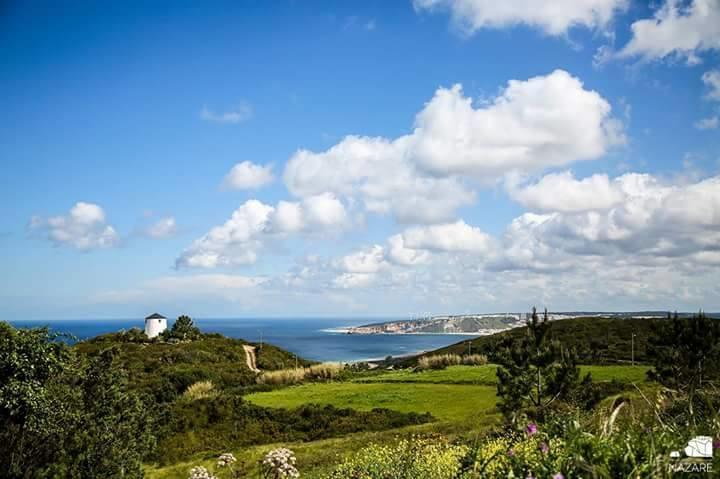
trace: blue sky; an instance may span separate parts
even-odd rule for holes
[[[395,315],[479,311],[524,311],[534,304],[556,309],[720,309],[720,60],[720,1],[648,2],[628,0],[553,1],[541,12],[526,1],[448,0],[410,0],[393,2],[172,2],[78,2],[60,7],[56,2],[9,2],[0,18],[0,86],[5,102],[0,127],[0,267],[0,318],[137,317],[151,310],[209,316]]]

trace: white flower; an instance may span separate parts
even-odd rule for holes
[[[220,455],[218,459],[217,466],[219,467],[223,467],[230,466],[237,461],[233,454],[229,453],[223,453],[225,454]]]
[[[278,448],[267,453],[262,462],[262,464],[267,472],[275,479],[298,478],[300,477],[299,471],[295,468],[296,458],[293,452],[286,448]]]
[[[217,479],[217,477],[211,474],[205,467],[201,466],[196,466],[191,469],[189,479]]]

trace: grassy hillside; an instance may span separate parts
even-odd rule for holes
[[[250,344],[259,346],[240,339],[228,338],[218,334],[205,334],[199,339],[187,342],[129,341],[127,335],[122,333],[112,333],[77,343],[74,347],[78,352],[89,355],[94,355],[109,348],[115,348],[118,354],[118,359],[124,369],[128,372],[130,385],[153,396],[158,402],[167,402],[172,400],[181,394],[191,385],[199,381],[211,380],[218,389],[242,388],[255,384],[256,375],[248,368],[243,345]],[[257,366],[263,370],[275,370],[295,364],[295,355],[271,344],[263,344],[262,348],[256,347]],[[310,365],[309,361],[298,359],[299,365]]]
[[[482,366],[454,366],[439,370],[430,370],[419,372],[415,372],[408,370],[403,370],[388,372],[373,376],[357,379],[356,382],[371,383],[419,383],[442,384],[467,384],[495,386],[497,380],[496,373],[497,365],[490,364]],[[580,365],[580,375],[583,376],[587,373],[591,373],[593,380],[597,382],[616,381],[623,383],[642,383],[646,381],[647,366],[640,365],[634,366],[624,365],[592,366]]]
[[[559,320],[552,322],[551,336],[567,347],[573,347],[578,351],[580,363],[599,364],[631,362],[631,337],[635,334],[635,361],[642,364],[648,360],[646,353],[647,341],[650,336],[665,319],[655,318],[649,319],[602,318],[592,317]],[[456,354],[479,353],[487,355],[492,361],[500,344],[504,341],[520,337],[526,333],[526,327],[521,327],[489,336],[485,336],[459,342],[423,355],[452,353]],[[418,358],[409,358],[397,362],[405,364],[413,363]]]

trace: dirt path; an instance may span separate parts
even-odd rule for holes
[[[243,345],[246,355],[246,361],[248,368],[252,371],[257,373],[262,372],[257,368],[256,361],[256,348],[252,346],[247,345]]]

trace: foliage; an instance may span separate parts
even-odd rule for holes
[[[187,389],[183,394],[182,398],[191,401],[204,398],[210,397],[218,394],[212,382],[213,381],[200,381],[190,385]]]
[[[362,450],[353,457],[345,461],[327,476],[327,479],[344,479],[348,478],[365,479],[452,479],[457,477],[461,467],[462,460],[468,451],[468,447],[461,445],[450,445],[441,438],[432,437],[430,438],[415,438],[411,440],[402,440],[394,444],[374,444]]]
[[[665,318],[580,317],[555,321],[549,333],[550,339],[559,341],[567,347],[575,349],[578,361],[587,364],[607,364],[632,361],[633,348],[635,361],[642,364],[649,362],[647,351],[648,338],[652,336],[655,330],[667,322]],[[466,340],[431,352],[425,355],[450,354],[463,354],[470,348],[472,352],[486,355],[490,362],[498,362],[497,355],[507,341],[522,339],[527,333],[527,327],[521,327],[491,335],[478,337],[470,341]],[[410,358],[397,361],[401,364],[413,365],[418,359]]]
[[[192,402],[184,401],[175,401],[167,414],[164,425],[160,430],[158,447],[153,459],[161,464],[170,464],[200,452],[226,450],[257,444],[264,444],[285,441],[302,441],[315,440],[363,431],[376,431],[424,423],[433,419],[428,414],[404,413],[383,409],[375,409],[365,412],[320,405],[306,404],[294,410],[264,408],[248,402],[239,396],[227,394],[198,399]]]
[[[720,371],[720,320],[709,318],[701,312],[689,318],[679,318],[677,313],[664,324],[662,328],[658,328],[657,333],[650,338],[649,354],[653,361],[653,370],[649,372],[649,377],[661,383],[667,387],[694,396],[695,391],[702,387],[703,383],[711,379],[718,378]]]
[[[517,340],[507,342],[498,354],[497,393],[500,400],[499,407],[505,416],[512,419],[520,412],[525,411],[537,418],[542,418],[546,409],[558,399],[566,399],[578,382],[579,374],[574,351],[563,348],[559,342],[551,340],[548,335],[552,324],[548,322],[547,311],[540,320],[534,307],[524,336]]]
[[[543,425],[528,424],[524,431],[507,430],[482,442],[477,450],[470,478],[543,477],[553,477],[558,474],[567,477],[615,478],[620,477],[647,478],[668,478],[673,476],[672,471],[681,464],[688,463],[688,459],[671,459],[670,452],[683,449],[688,440],[698,434],[720,434],[720,425],[717,414],[695,428],[689,427],[681,420],[666,415],[670,402],[646,402],[638,398],[640,402],[617,402],[590,415],[576,411],[552,417]],[[671,407],[683,407],[680,403]]]
[[[344,370],[343,364],[337,363],[323,363],[303,368],[286,369],[275,371],[268,371],[258,376],[257,381],[260,384],[284,385],[299,384],[311,380],[333,380],[338,378]]]
[[[216,389],[223,390],[232,388],[255,387],[256,374],[247,367],[244,345],[249,344],[243,340],[227,338],[218,334],[203,334],[201,338],[194,341],[174,344],[163,342],[155,342],[143,344],[122,341],[121,335],[116,333],[104,335],[90,340],[77,343],[73,348],[83,355],[92,357],[109,348],[114,348],[117,352],[117,360],[123,369],[127,371],[131,388],[152,396],[155,403],[161,404],[171,402],[185,392],[189,387],[198,382],[211,381]],[[262,369],[269,369],[295,363],[295,355],[269,344],[264,344],[262,349],[256,349],[257,366]],[[312,363],[299,359],[300,365],[308,365]]]
[[[201,337],[200,330],[194,324],[193,320],[188,315],[180,315],[170,329],[163,332],[162,337],[164,340],[175,339],[182,341],[190,341],[195,340]]]
[[[488,361],[486,356],[478,354],[466,355],[462,356],[457,354],[444,354],[440,355],[424,356],[419,359],[417,366],[419,370],[438,369],[444,369],[450,366],[459,365],[473,365],[478,366],[487,364]]]
[[[117,365],[113,352],[108,351],[86,362],[46,329],[17,329],[0,322],[0,457],[8,458],[0,462],[0,477],[63,477],[74,478],[97,477],[142,477],[141,463],[146,452],[152,448],[154,439],[151,433],[151,418],[144,403],[137,394],[128,391],[126,379]]]

